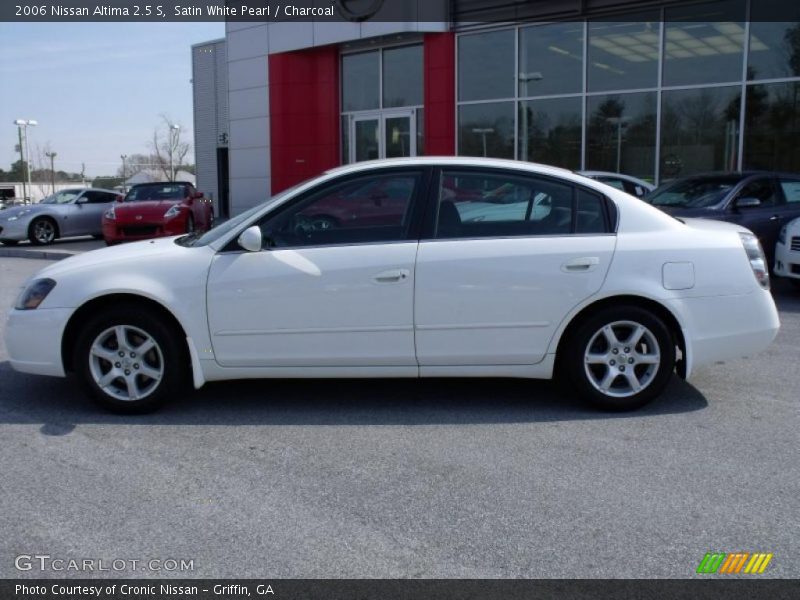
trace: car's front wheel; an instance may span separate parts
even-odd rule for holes
[[[50,218],[46,217],[41,217],[33,220],[29,228],[28,237],[32,245],[47,245],[52,243],[58,235],[58,231],[56,223]]]
[[[104,408],[118,413],[143,413],[156,409],[181,388],[187,366],[182,344],[182,334],[174,329],[167,321],[155,312],[131,305],[122,305],[106,310],[95,317],[84,327],[76,345],[76,370],[89,394]]]
[[[575,391],[592,404],[605,410],[620,411],[637,409],[654,399],[664,390],[672,375],[675,364],[675,345],[669,329],[660,317],[643,308],[635,306],[607,307],[592,315],[578,326],[567,341],[564,369],[564,374]]]

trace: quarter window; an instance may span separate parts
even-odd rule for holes
[[[397,241],[406,239],[413,197],[419,184],[419,174],[406,172],[388,175],[364,177],[333,185],[323,185],[324,189],[312,192],[309,196],[276,215],[270,215],[260,223],[265,247],[289,247],[331,245]]]
[[[581,197],[577,215],[581,217],[580,223],[573,222],[575,200],[573,186],[548,179],[532,177],[518,177],[513,175],[444,171],[441,178],[435,236],[440,239],[453,238],[496,237],[551,235],[567,235],[573,233],[595,233],[607,231],[601,197],[585,193]]]

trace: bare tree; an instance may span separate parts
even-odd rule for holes
[[[158,166],[168,181],[174,181],[176,172],[178,171],[190,149],[189,143],[181,140],[182,131],[181,127],[166,115],[161,114],[162,123],[154,129],[153,138],[151,144]]]

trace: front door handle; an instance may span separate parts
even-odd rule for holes
[[[562,270],[566,272],[587,272],[593,270],[600,262],[599,257],[592,256],[590,257],[582,257],[573,259],[566,262],[562,265]]]
[[[402,281],[408,278],[410,274],[410,271],[406,269],[394,269],[392,270],[385,271],[374,276],[374,281],[381,283],[389,283]]]
[[[781,218],[780,215],[779,215],[775,214],[777,215],[772,215],[769,220],[772,221],[778,220]]]

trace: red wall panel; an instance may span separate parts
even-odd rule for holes
[[[451,32],[445,33],[429,33],[424,36],[424,119],[425,155],[455,155],[455,35]]]
[[[272,193],[277,193],[299,182],[340,164],[339,137],[339,51],[334,45],[299,51],[269,55],[270,128]]]

